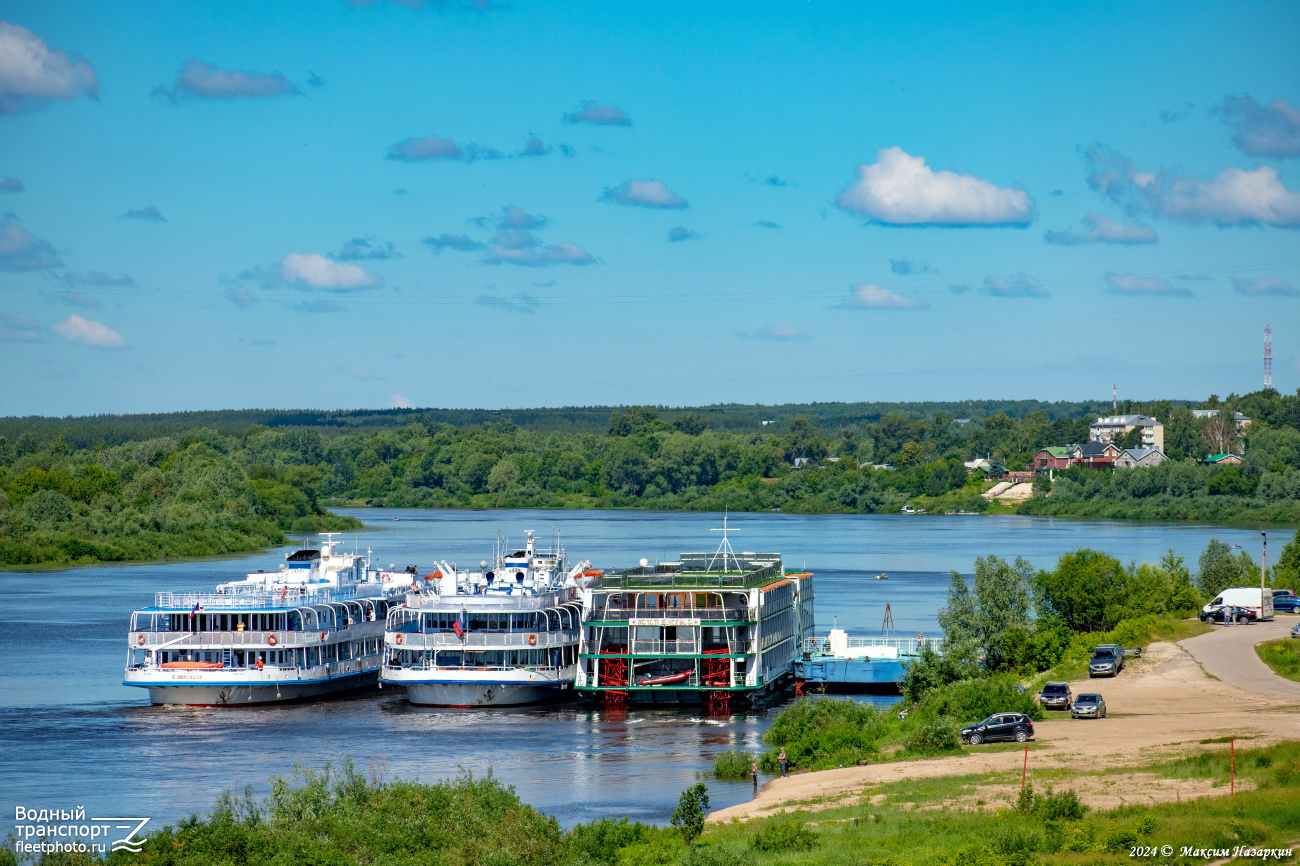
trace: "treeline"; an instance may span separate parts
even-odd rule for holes
[[[359,521],[327,512],[316,497],[313,482],[320,474],[316,466],[293,466],[274,479],[247,472],[244,464],[228,453],[227,443],[219,434],[198,432],[179,440],[166,438],[75,451],[59,437],[43,443],[21,435],[17,447],[0,441],[0,565],[20,565],[153,560],[249,552],[286,542],[285,531],[302,532],[361,527]]]
[[[0,417],[0,435],[13,441],[26,430],[45,441],[58,435],[75,448],[90,447],[100,442],[112,445],[166,436],[177,437],[194,428],[209,428],[227,435],[238,434],[257,424],[280,430],[308,428],[329,437],[345,432],[374,432],[397,429],[416,421],[427,426],[446,424],[465,430],[506,420],[530,431],[603,434],[615,406],[493,409],[288,410],[255,409],[54,418],[44,417]],[[823,403],[771,405],[723,404],[701,407],[654,407],[668,422],[687,413],[699,414],[714,431],[755,432],[767,427],[783,428],[795,417],[807,418],[824,434],[835,435],[841,428],[877,423],[888,414],[919,421],[940,414],[955,418],[979,420],[1000,414],[1019,419],[1038,413],[1053,418],[1088,418],[1111,411],[1108,403],[1101,401],[974,400],[967,401]]]
[[[154,429],[146,418],[136,428],[94,418],[28,423],[8,418],[0,436],[0,511],[0,562],[15,564],[223,553],[262,547],[280,531],[342,526],[323,509],[328,505],[469,508],[568,507],[896,514],[908,502],[931,510],[1018,510],[1023,513],[1080,516],[1286,522],[1300,521],[1300,399],[1270,391],[1206,404],[1254,414],[1243,441],[1242,466],[1198,466],[1185,458],[1205,453],[1209,419],[1195,419],[1184,405],[1123,406],[1164,419],[1170,460],[1159,467],[1117,471],[1077,468],[1037,483],[1034,497],[1016,506],[992,505],[980,495],[990,486],[983,472],[969,472],[964,462],[984,456],[1013,470],[1026,467],[1045,445],[1086,441],[1091,415],[1055,417],[1041,410],[1016,418],[1000,412],[960,423],[950,415],[893,412],[826,430],[826,418],[848,418],[847,404],[819,404],[785,422],[735,431],[714,425],[725,413],[632,407],[608,411],[599,432],[534,429],[506,419],[457,426],[430,412],[408,413],[402,426],[368,430],[311,426],[191,427],[172,435],[117,441],[121,436]],[[364,419],[384,413],[281,413],[308,422],[327,414]]]

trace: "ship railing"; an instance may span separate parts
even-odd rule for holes
[[[432,660],[423,660],[407,664],[395,664],[390,661],[383,666],[387,670],[425,671],[442,670],[465,671],[524,671],[558,675],[561,671],[561,667],[550,665],[476,665],[470,666],[458,665],[434,664]]]
[[[428,611],[459,611],[464,608],[471,613],[522,610],[540,610],[562,604],[571,597],[568,590],[544,590],[535,595],[507,595],[503,593],[439,595],[428,591],[407,594],[407,607],[413,610]]]
[[[590,615],[590,620],[609,621],[625,621],[633,619],[675,620],[692,619],[707,622],[735,622],[754,621],[756,615],[747,608],[643,608],[631,609],[606,607],[603,611],[597,610]]]
[[[925,646],[938,652],[943,648],[945,637],[933,637],[912,638],[904,637],[848,637],[847,646],[849,650],[877,647],[894,648],[906,652],[920,652]],[[802,643],[802,652],[828,654],[832,651],[829,638],[806,638]]]
[[[659,571],[653,566],[637,567],[618,572],[601,578],[600,587],[605,589],[656,588],[749,588],[776,580],[784,576],[780,562],[773,562],[747,572]]]
[[[155,607],[159,608],[190,611],[198,605],[206,612],[214,610],[230,610],[256,608],[292,608],[301,606],[370,597],[358,595],[356,586],[322,588],[309,585],[305,588],[288,587],[287,592],[273,591],[233,591],[229,593],[195,593],[159,592],[155,594]]]
[[[128,633],[129,647],[142,649],[212,647],[272,647],[276,648],[317,646],[323,642],[321,634],[328,636],[344,630],[336,627],[326,627],[307,631],[215,631],[193,632],[138,631]],[[379,631],[356,632],[358,637],[378,637]],[[356,630],[367,623],[355,623],[345,629]]]
[[[579,639],[579,629],[540,631],[531,633],[515,632],[468,632],[463,639],[452,632],[414,633],[389,631],[385,633],[385,644],[391,648],[410,649],[476,647],[489,648],[547,648],[574,645]],[[401,644],[395,641],[401,635]]]

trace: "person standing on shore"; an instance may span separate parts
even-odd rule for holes
[[[788,758],[784,747],[782,747],[778,756],[778,760],[780,767],[780,772],[782,777],[785,778],[788,764]]]

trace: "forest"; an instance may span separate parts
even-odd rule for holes
[[[796,407],[613,408],[518,410],[529,425],[502,415],[456,410],[397,410],[362,413],[278,412],[189,413],[182,416],[103,416],[81,419],[0,419],[0,562],[7,565],[138,560],[243,552],[285,542],[283,533],[346,528],[357,522],[328,512],[330,506],[474,508],[611,508],[808,513],[896,513],[909,503],[933,513],[956,510],[1090,517],[1295,523],[1300,519],[1300,397],[1269,391],[1204,400],[1199,407],[1247,414],[1253,423],[1227,444],[1213,426],[1225,416],[1197,419],[1183,402],[1123,403],[1120,412],[1151,414],[1165,424],[1166,463],[1150,469],[1073,469],[1036,480],[1033,498],[1011,506],[980,496],[992,483],[984,471],[969,471],[964,463],[980,456],[1010,470],[1025,469],[1041,447],[1086,441],[1097,410],[1093,404],[942,403],[980,408],[959,419],[932,404],[818,404]],[[1227,447],[1244,455],[1241,466],[1202,466],[1197,459]]]

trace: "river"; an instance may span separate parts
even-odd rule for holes
[[[665,823],[682,791],[727,748],[756,749],[774,709],[709,720],[696,711],[637,710],[613,717],[583,704],[496,711],[454,711],[411,707],[395,692],[302,705],[248,709],[152,708],[144,691],[121,686],[129,613],[151,603],[154,591],[209,587],[249,571],[278,568],[286,549],[236,559],[164,564],[79,568],[51,573],[0,572],[0,809],[87,806],[87,814],[151,816],[154,827],[209,808],[221,789],[251,784],[264,793],[268,776],[350,755],[364,772],[371,759],[382,759],[392,776],[428,782],[464,771],[493,774],[516,787],[523,799],[568,824],[608,815]],[[824,635],[834,622],[854,634],[878,634],[887,603],[899,634],[937,633],[935,612],[943,603],[950,570],[969,574],[978,555],[1023,556],[1036,566],[1048,567],[1064,552],[1090,546],[1129,561],[1156,561],[1170,546],[1192,566],[1211,536],[1241,545],[1259,560],[1259,530],[1198,525],[1068,520],[1009,516],[974,517],[741,514],[730,517],[734,549],[782,553],[787,567],[815,571],[817,633]],[[383,564],[430,566],[434,558],[472,562],[488,557],[498,530],[518,544],[530,528],[544,545],[556,530],[572,561],[586,559],[604,568],[677,557],[678,552],[717,549],[721,516],[693,513],[528,510],[488,512],[369,509],[352,511],[368,528],[344,537]],[[707,781],[715,809],[749,798],[748,782]],[[1273,557],[1289,539],[1292,531],[1269,530]]]

